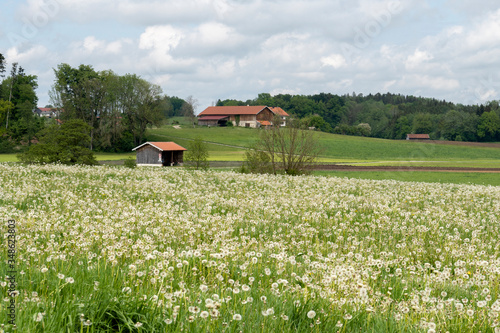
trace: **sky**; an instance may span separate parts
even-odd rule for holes
[[[49,91],[54,81],[54,69],[63,62],[75,67],[81,64],[91,65],[97,70],[111,70],[120,75],[132,73],[160,86],[166,95],[184,98],[192,96],[199,101],[197,113],[221,99],[246,100],[256,98],[259,93],[283,93],[309,95],[322,92],[340,94],[398,93],[432,98],[465,104],[477,104],[500,99],[500,2],[492,0],[255,0],[0,0],[0,52],[6,57],[9,69],[13,62],[18,62],[28,74],[38,75],[39,107],[50,103]]]

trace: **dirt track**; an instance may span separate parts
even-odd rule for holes
[[[452,141],[430,140],[412,140],[412,142],[416,142],[434,144],[452,145],[463,146],[475,147],[496,148],[500,148],[500,143],[477,142],[470,142]]]
[[[438,167],[422,167],[400,166],[361,166],[339,165],[316,165],[313,170],[338,171],[380,171],[403,172],[410,172],[414,171],[423,172],[464,172],[487,173],[500,173],[500,168],[466,168]]]

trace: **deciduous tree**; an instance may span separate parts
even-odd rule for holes
[[[184,156],[184,161],[187,167],[191,167],[197,169],[205,169],[205,170],[209,168],[209,164],[208,159],[209,156],[207,144],[199,137],[198,137],[188,144],[187,150]]]
[[[293,175],[303,174],[309,172],[312,165],[317,159],[321,151],[321,149],[315,132],[301,129],[298,121],[290,120],[284,128],[276,125],[269,128],[261,130],[260,137],[254,148],[255,153],[247,154],[247,166],[255,165],[255,159],[262,160],[264,168],[260,170],[256,172],[272,172],[273,174],[282,173]],[[273,124],[280,124],[280,120],[278,116],[273,120]],[[267,158],[262,155],[263,152]]]
[[[92,165],[97,164],[92,151],[88,148],[90,144],[89,125],[80,119],[76,119],[66,121],[61,125],[52,125],[42,130],[38,135],[39,143],[31,146],[28,150],[18,156],[21,162],[38,164],[43,163],[81,164]]]

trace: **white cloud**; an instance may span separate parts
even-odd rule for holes
[[[150,50],[154,50],[166,54],[170,53],[170,50],[178,46],[179,43],[184,36],[182,31],[173,27],[169,25],[163,26],[156,26],[148,27],[144,33],[140,35],[139,48],[141,49]]]
[[[226,42],[230,41],[232,36],[234,36],[234,29],[230,28],[223,24],[215,22],[211,22],[209,23],[203,24],[199,27],[198,31],[199,33],[199,37],[202,43],[210,45],[219,45]]]
[[[419,89],[430,89],[436,91],[454,91],[459,89],[460,85],[459,80],[442,77],[435,77],[428,75],[422,75],[418,74],[416,75],[411,75],[403,77],[403,84],[408,87],[413,87]]]
[[[426,51],[422,51],[418,49],[411,55],[410,56],[409,55],[405,64],[406,68],[409,69],[415,69],[417,68],[423,63],[433,59],[434,57],[430,53]]]
[[[346,60],[343,55],[337,54],[333,54],[331,55],[326,57],[322,57],[321,60],[323,64],[323,66],[330,66],[336,69],[340,68],[346,65]]]
[[[93,36],[88,36],[90,37],[86,37],[83,42],[83,47],[86,51],[91,52],[92,52],[97,49],[103,48],[104,44],[105,44],[104,41],[100,41],[98,40]]]
[[[486,47],[488,48],[496,46],[500,41],[500,9],[490,14],[485,18],[479,21],[473,30],[468,33],[466,40],[467,46],[473,49],[476,49]]]
[[[37,61],[46,57],[49,57],[49,50],[45,46],[41,45],[35,45],[25,50],[20,50],[19,48],[15,47],[8,49],[5,56],[9,63],[17,62],[23,67],[32,62]]]
[[[498,3],[491,0],[464,0],[459,3],[383,0],[334,1],[322,0],[127,0],[119,1],[91,0],[25,0],[23,5],[12,1],[11,12],[2,9],[1,18],[14,18],[3,30],[4,34],[16,33],[23,37],[23,31],[28,29],[23,20],[31,22],[38,15],[37,33],[15,48],[4,39],[0,43],[8,62],[18,61],[26,68],[46,75],[38,88],[42,103],[49,87],[51,69],[63,62],[76,66],[82,63],[91,65],[98,70],[110,69],[120,74],[135,73],[162,85],[166,93],[180,96],[195,95],[201,103],[219,98],[252,98],[261,92],[289,92],[306,94],[324,91],[341,94],[355,92],[372,93],[390,91],[396,93],[417,94],[457,101],[468,99],[467,95],[500,99],[500,87],[482,86],[479,78],[496,71],[500,64],[500,13]],[[47,6],[52,1],[57,1],[50,15]],[[360,45],[361,33],[365,35],[366,43]],[[51,17],[48,23],[43,22],[45,16]]]

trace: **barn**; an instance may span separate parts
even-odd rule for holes
[[[166,166],[183,165],[183,154],[187,149],[173,142],[146,142],[131,150],[136,152],[136,162],[138,166]]]
[[[406,140],[430,140],[430,138],[429,134],[407,134],[407,136]]]
[[[211,126],[225,126],[229,121],[235,126],[258,128],[264,126],[271,126],[275,116],[279,116],[281,122],[280,126],[286,126],[286,119],[289,115],[282,109],[278,107],[256,106],[250,106],[215,106],[209,107],[203,111],[198,116],[198,125]]]

